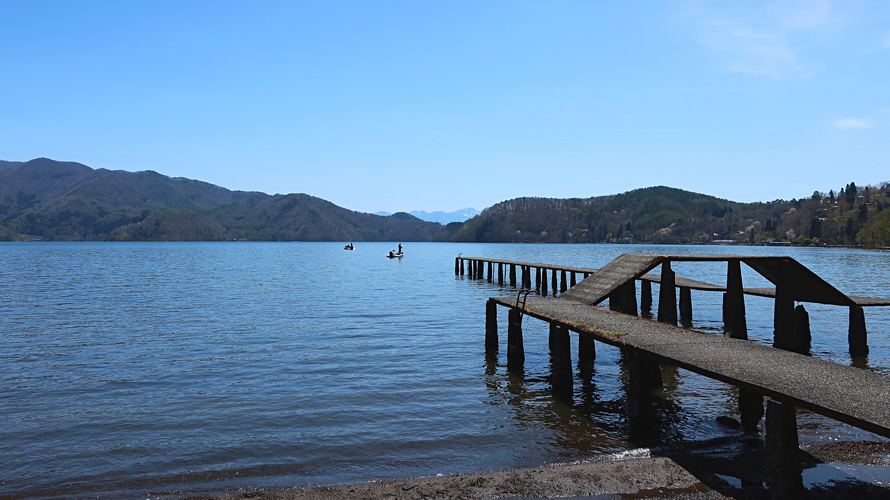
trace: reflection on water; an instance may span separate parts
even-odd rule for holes
[[[598,343],[593,365],[573,365],[571,392],[553,394],[548,325],[528,318],[524,323],[526,362],[521,374],[506,371],[506,311],[499,311],[501,356],[484,360],[485,301],[489,296],[514,295],[512,288],[453,274],[456,254],[598,268],[624,252],[667,253],[724,252],[726,248],[599,245],[470,245],[413,243],[403,260],[384,258],[393,243],[363,244],[345,253],[341,243],[230,244],[0,244],[0,332],[0,445],[1,495],[58,491],[80,482],[79,491],[119,489],[133,492],[186,487],[218,489],[243,486],[294,485],[509,468],[635,448],[642,443],[671,444],[735,438],[739,432],[716,424],[716,417],[737,414],[735,388],[668,366],[662,366],[663,387],[651,391],[654,423],[651,435],[637,436],[629,419],[626,366],[618,349]],[[756,254],[790,254],[844,292],[857,295],[890,297],[890,254],[754,247],[731,250]],[[809,304],[814,356],[890,374],[890,310],[866,308],[870,356],[851,360],[846,346],[847,310]],[[874,436],[802,411],[799,416],[802,440],[870,439]],[[693,328],[722,335],[720,294],[693,291]],[[749,337],[756,342],[772,343],[772,300],[746,296]],[[676,276],[719,283],[726,277],[724,266],[678,266]],[[766,286],[761,279],[742,266],[745,286]],[[572,334],[570,352],[577,361],[577,336]],[[658,285],[652,288],[657,311]]]

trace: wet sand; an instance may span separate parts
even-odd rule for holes
[[[427,499],[501,499],[560,498],[705,500],[728,498],[753,499],[770,497],[765,485],[762,450],[729,451],[720,443],[712,443],[704,449],[677,448],[654,451],[643,449],[617,455],[606,455],[579,462],[476,474],[463,474],[341,485],[324,485],[282,489],[258,489],[234,491],[219,495],[191,495],[188,500],[258,499],[279,500],[382,499],[416,500]],[[800,452],[805,469],[821,464],[842,464],[886,467],[890,478],[890,442],[849,442],[814,446]],[[832,480],[826,484],[810,485],[803,498],[822,499],[890,499],[890,483],[851,480]]]

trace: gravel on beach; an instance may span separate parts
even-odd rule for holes
[[[393,500],[450,499],[497,499],[522,500],[536,498],[553,498],[615,500],[621,499],[674,500],[757,499],[771,496],[763,481],[762,458],[758,451],[741,457],[719,452],[713,454],[690,451],[667,451],[666,456],[659,456],[645,448],[620,454],[599,456],[583,461],[485,473],[447,475],[340,485],[313,485],[289,488],[236,490],[225,494],[188,496],[182,500],[229,500],[252,499],[275,500],[321,500],[344,499]],[[812,467],[818,464],[847,464],[869,466],[890,467],[890,441],[832,443],[807,447],[800,452],[804,467]],[[817,499],[890,499],[890,485],[849,480],[811,487],[805,491],[804,498]],[[740,477],[747,477],[747,486],[736,486],[723,482],[720,478],[728,469],[736,470]]]

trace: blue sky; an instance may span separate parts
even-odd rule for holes
[[[715,1],[329,1],[92,1],[0,0],[0,160],[26,160],[41,156],[84,163],[95,168],[145,170],[198,179],[234,189],[279,193],[304,192],[358,211],[454,210],[471,206],[478,209],[519,196],[588,197],[662,184],[744,202],[797,198],[847,185],[890,182],[890,2],[885,0]]]

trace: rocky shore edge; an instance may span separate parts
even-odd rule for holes
[[[714,455],[688,452],[657,454],[645,448],[614,455],[605,455],[582,461],[484,473],[447,475],[340,485],[315,485],[290,488],[238,490],[216,495],[191,495],[182,500],[237,500],[244,499],[291,500],[367,499],[371,500],[474,499],[506,499],[515,500],[536,498],[607,499],[637,499],[706,500],[730,498],[759,498],[770,497],[763,483],[762,458],[757,452],[746,453],[744,457],[721,454]],[[890,475],[890,442],[844,442],[813,446],[801,451],[801,457],[805,467],[837,463],[856,465],[887,467]],[[890,498],[890,484],[852,480],[834,481],[806,490],[806,498],[847,498],[859,500],[863,498]],[[723,480],[729,469],[741,479],[739,484]]]

